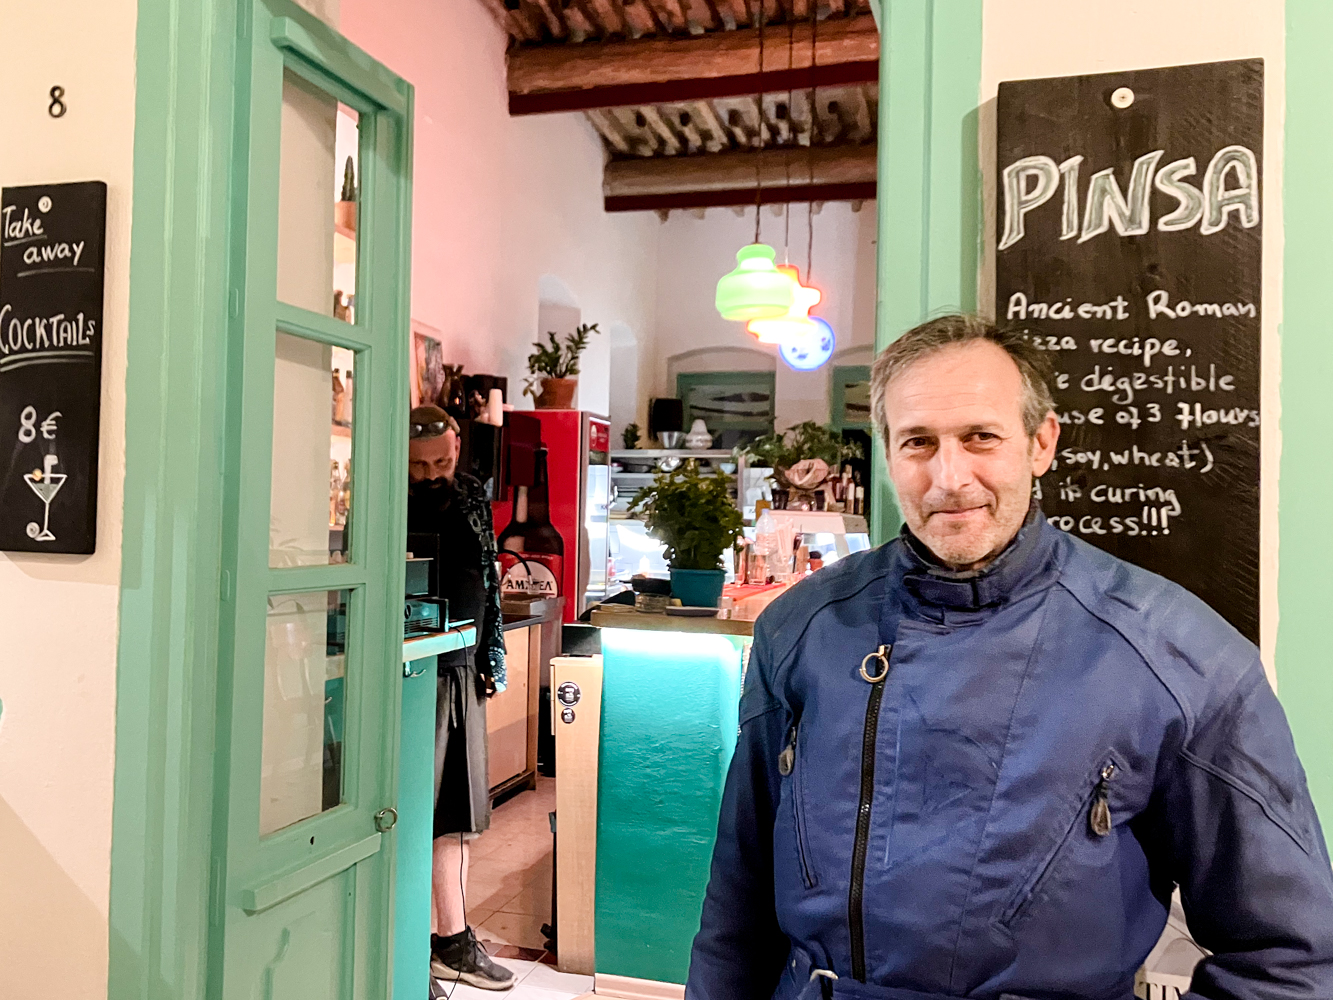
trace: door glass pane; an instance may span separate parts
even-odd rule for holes
[[[269,596],[267,613],[261,779],[260,832],[263,836],[338,805],[342,800],[342,762],[345,691],[346,616],[350,591],[339,590]]]
[[[359,128],[357,113],[289,70],[284,73],[279,192],[278,298],[283,302],[350,322],[354,321],[357,262],[358,205],[360,201]]]
[[[350,548],[352,480],[352,434],[354,389],[356,380],[354,352],[279,331],[276,338],[274,393],[269,566],[276,568],[345,562]]]

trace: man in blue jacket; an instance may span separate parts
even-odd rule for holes
[[[1033,479],[1049,469],[1059,434],[1042,355],[1020,338],[963,315],[918,326],[881,354],[872,374],[872,407],[906,525],[900,539],[821,571],[774,602],[758,621],[742,702],[741,732],[725,791],[711,876],[685,994],[692,1000],[831,997],[852,1000],[1129,1000],[1137,970],[1158,939],[1178,886],[1194,939],[1211,952],[1195,969],[1189,1000],[1330,1000],[1333,996],[1333,869],[1285,718],[1252,645],[1195,596],[1051,527],[1031,500]]]

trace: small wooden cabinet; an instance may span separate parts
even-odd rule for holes
[[[517,789],[537,787],[537,750],[540,691],[544,674],[548,677],[550,659],[560,650],[561,613],[565,598],[529,601],[505,601],[502,605],[507,672],[507,688],[490,699],[487,705],[488,755],[488,777],[492,798],[499,798]]]

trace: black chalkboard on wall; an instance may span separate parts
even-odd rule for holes
[[[997,314],[1000,324],[1027,329],[1032,340],[1052,352],[1061,435],[1055,466],[1039,483],[1043,510],[1058,527],[1191,589],[1255,643],[1259,635],[1259,483],[1263,101],[1263,60],[1247,60],[1000,84],[998,97]]]
[[[0,193],[0,550],[11,551],[88,554],[96,550],[96,533],[106,211],[106,185],[100,181],[5,188]]]

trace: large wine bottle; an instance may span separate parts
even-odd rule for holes
[[[564,546],[562,537],[552,524],[549,515],[549,484],[547,466],[547,450],[543,447],[536,451],[534,482],[531,487],[517,486],[512,520],[497,538],[501,576],[500,587],[502,596],[542,598],[560,596]]]

